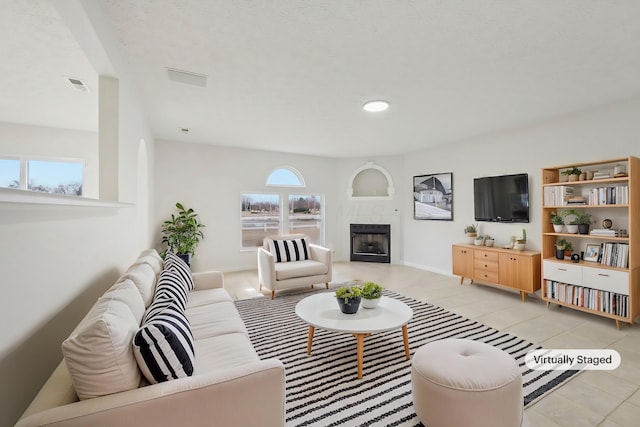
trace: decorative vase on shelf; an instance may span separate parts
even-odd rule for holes
[[[578,225],[576,224],[566,224],[567,232],[571,234],[576,234],[578,231]]]
[[[565,252],[564,248],[556,248],[556,258],[560,260],[564,259],[564,252]]]
[[[554,232],[559,233],[561,233],[563,231],[564,225],[565,224],[553,224]]]

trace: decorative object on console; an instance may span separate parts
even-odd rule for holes
[[[479,246],[484,246],[485,236],[479,235],[481,236],[477,236],[474,240],[474,245]]]
[[[580,180],[579,179],[579,177],[582,172],[580,168],[576,167],[572,167],[570,168],[562,171],[561,174],[564,175],[568,176],[568,180],[571,182]]]
[[[580,255],[576,253],[575,253],[571,255],[571,261],[574,263],[578,263],[580,260]]]
[[[353,314],[357,313],[359,306],[361,302],[361,291],[359,287],[355,286],[346,286],[338,289],[335,293],[338,304],[342,313],[347,314]]]
[[[477,224],[473,224],[465,227],[464,231],[466,235],[469,239],[469,243],[473,243],[475,238],[476,238],[478,229],[478,225]]]
[[[523,227],[522,232],[522,236],[518,239],[516,239],[516,241],[514,245],[514,249],[519,250],[524,250],[526,245],[527,238],[526,237],[526,231]]]
[[[198,216],[192,208],[185,209],[183,205],[179,202],[175,204],[178,211],[178,215],[172,214],[170,219],[163,222],[162,229],[163,238],[161,242],[167,244],[167,249],[160,255],[164,258],[168,250],[176,254],[185,261],[187,265],[190,265],[190,258],[194,255],[195,249],[203,237],[201,228],[206,226],[199,221]]]
[[[438,174],[413,176],[413,189],[414,219],[419,220],[453,220],[453,194],[452,173],[440,173]]]
[[[495,243],[495,239],[493,239],[490,235],[486,235],[484,241],[485,246],[489,247],[493,247]]]
[[[362,307],[368,309],[377,307],[377,306],[382,296],[383,287],[378,284],[374,282],[367,282],[362,285],[361,291],[362,301]]]

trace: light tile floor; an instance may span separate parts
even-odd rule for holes
[[[623,359],[620,367],[613,371],[585,371],[526,410],[524,426],[530,427],[577,426],[630,427],[640,425],[640,325],[622,324],[621,329],[616,329],[615,321],[557,306],[546,307],[546,303],[535,296],[530,296],[523,304],[518,293],[488,286],[464,283],[461,287],[459,278],[434,273],[401,265],[349,262],[336,262],[333,268],[333,284],[357,279],[376,281],[386,288],[416,299],[434,304],[497,329],[509,332],[547,348],[611,348],[617,350]],[[225,287],[237,298],[264,297],[257,290],[257,271],[225,273]]]

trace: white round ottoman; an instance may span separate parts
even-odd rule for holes
[[[466,339],[445,339],[426,344],[415,352],[412,362],[412,396],[416,414],[426,427],[450,427],[454,426],[475,427],[516,427],[522,425],[523,411],[522,377],[516,362],[509,354],[488,344]]]

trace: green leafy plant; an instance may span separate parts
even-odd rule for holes
[[[568,245],[572,245],[566,239],[562,238],[556,241],[556,248],[559,249],[564,250],[567,246]]]
[[[376,299],[381,297],[383,288],[378,284],[374,282],[367,282],[362,285],[361,294],[364,299]]]
[[[591,217],[591,214],[584,212],[580,213],[578,213],[575,218],[574,222],[579,225],[582,224],[584,225],[589,224],[589,225],[593,223],[593,221]]]
[[[526,231],[523,227],[522,232],[522,236],[518,239],[516,239],[516,242],[519,243],[526,243],[527,240]]]
[[[577,167],[571,167],[571,168],[564,170],[561,173],[564,175],[579,175],[583,172]]]
[[[551,223],[555,225],[563,225],[564,223],[564,218],[560,215],[556,215],[554,212],[551,217]]]
[[[348,287],[344,286],[335,291],[336,298],[344,300],[345,305],[346,303],[347,305],[350,299],[354,299],[362,295],[361,289],[356,286]]]
[[[477,224],[473,224],[465,227],[464,232],[467,233],[477,233],[477,228],[478,228]]]
[[[178,215],[172,214],[170,219],[163,222],[162,227],[162,243],[166,244],[167,248],[162,254],[163,258],[168,250],[177,254],[189,254],[193,256],[196,248],[200,241],[204,237],[201,228],[206,227],[198,220],[198,216],[192,208],[187,209],[180,203],[175,203],[178,210]]]

